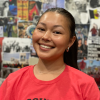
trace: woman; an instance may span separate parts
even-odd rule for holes
[[[9,3],[10,2],[6,1],[3,3],[4,7],[3,12],[3,16],[7,17],[8,16],[9,8]]]
[[[39,60],[37,64],[33,66],[33,65],[26,67],[25,67],[20,70],[13,73],[9,75],[7,79],[5,80],[0,89],[0,100],[100,100],[100,97],[99,90],[93,78],[78,70],[77,63],[77,40],[75,34],[75,23],[74,19],[71,14],[62,8],[51,8],[46,11],[41,17],[38,22],[33,34],[33,45],[36,51],[39,58]]]

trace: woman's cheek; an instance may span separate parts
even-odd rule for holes
[[[36,31],[35,30],[32,37],[33,41],[37,39],[38,37],[38,35]]]
[[[32,41],[34,49],[35,49],[35,44],[37,39],[35,38],[37,38],[35,34],[33,34],[32,39]]]
[[[40,32],[36,31],[34,31],[32,38],[34,43],[39,41],[41,39],[42,35]]]

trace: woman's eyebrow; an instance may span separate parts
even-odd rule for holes
[[[42,22],[37,23],[39,24],[43,24],[41,25],[46,26],[46,24]]]
[[[61,27],[65,30],[63,26],[61,25],[55,25],[52,27]]]
[[[61,27],[65,30],[63,26],[61,25],[55,25],[52,27],[56,28],[54,27]],[[43,24],[41,25],[46,26],[46,24],[42,22],[38,23],[39,24]]]

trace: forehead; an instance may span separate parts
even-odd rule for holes
[[[63,15],[56,12],[47,12],[44,14],[43,15],[40,19],[39,22],[41,21],[46,22],[44,21],[53,23],[57,24],[61,24],[66,25],[67,24],[68,26],[69,22],[68,18],[67,18]]]

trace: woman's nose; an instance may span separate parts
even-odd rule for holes
[[[51,39],[51,35],[50,31],[46,31],[43,35],[42,38],[43,40],[50,41]]]

